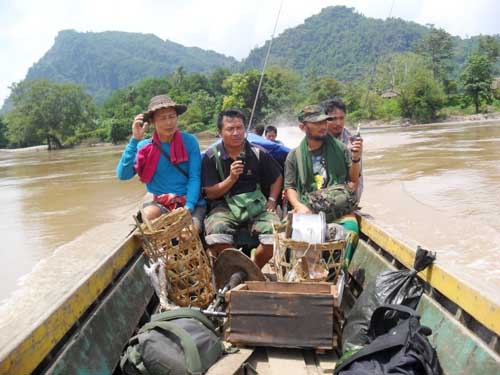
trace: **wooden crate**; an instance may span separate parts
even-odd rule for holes
[[[329,283],[321,283],[307,282],[297,283],[275,282],[255,282],[243,283],[228,293],[228,327],[225,332],[227,341],[235,345],[266,346],[296,348],[335,349],[340,342],[340,334],[341,314],[338,308],[338,298],[336,285]]]

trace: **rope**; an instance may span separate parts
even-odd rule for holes
[[[375,74],[378,63],[379,58],[381,53],[377,53],[375,59],[375,63],[372,72],[370,76],[370,80],[368,85],[368,89],[365,97],[365,101],[363,106],[362,115],[364,115],[367,103],[370,90],[371,87],[373,83],[373,79]],[[387,18],[391,18],[393,9],[394,8],[395,0],[393,0],[391,6],[389,14]]]
[[[254,101],[252,110],[248,124],[247,129],[247,134],[250,129],[252,124],[252,123],[256,107],[260,92],[263,80],[271,49],[275,34],[281,11],[282,10],[283,0],[281,0],[280,5],[275,22],[274,28],[265,58],[256,94]]]

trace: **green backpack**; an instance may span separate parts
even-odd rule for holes
[[[228,193],[224,195],[227,204],[232,214],[239,223],[241,224],[253,219],[260,214],[265,211],[267,200],[260,188],[258,183],[256,190],[251,192],[242,193],[231,196]],[[222,182],[225,178],[220,156],[216,146],[212,146],[212,151],[215,158],[217,170]],[[259,149],[252,147],[252,150],[256,155],[259,159]]]
[[[224,346],[215,332],[215,328],[210,320],[197,310],[186,308],[181,308],[153,315],[150,322],[146,324],[139,330],[138,334],[130,339],[120,362],[122,373],[128,375],[161,375],[202,374],[208,370],[224,353]]]

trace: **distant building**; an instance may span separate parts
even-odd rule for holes
[[[381,95],[381,97],[385,99],[388,98],[393,98],[401,95],[401,93],[399,91],[394,89],[384,91]]]

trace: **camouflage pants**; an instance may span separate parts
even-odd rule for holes
[[[240,223],[232,214],[228,207],[216,207],[210,211],[204,222],[206,233],[205,241],[208,245],[221,244],[234,244],[234,235],[237,229],[243,224],[249,226],[252,235],[257,235],[261,244],[266,245],[273,243],[273,224],[278,224],[280,221],[276,213],[264,211],[252,220],[246,223]]]

